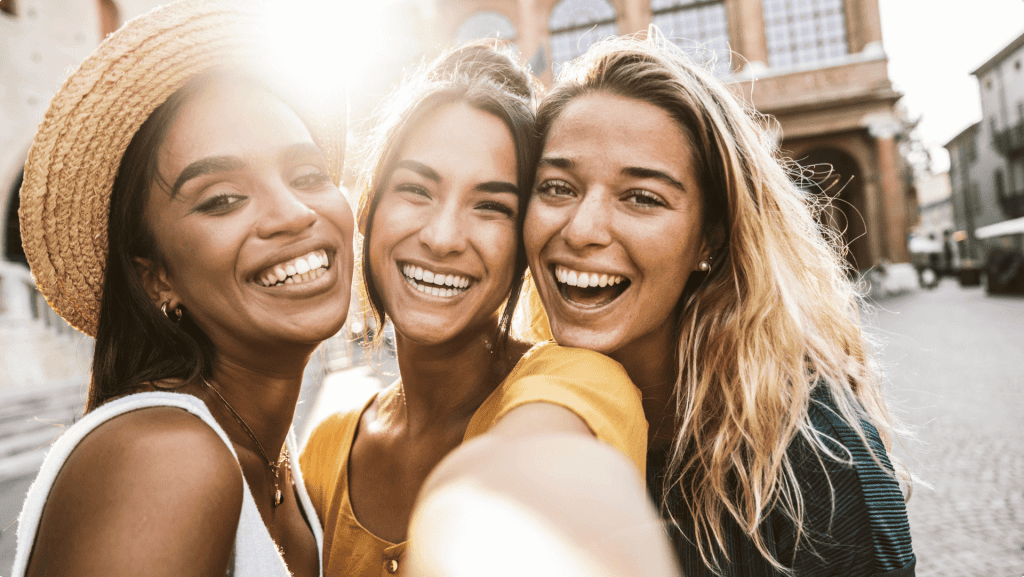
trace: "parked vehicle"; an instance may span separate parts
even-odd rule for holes
[[[979,239],[983,253],[984,271],[986,279],[986,289],[989,294],[1024,294],[1024,216],[979,228],[975,232],[975,236]]]

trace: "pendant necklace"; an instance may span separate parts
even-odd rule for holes
[[[212,390],[241,426],[254,443],[267,464],[274,477],[275,493],[272,503],[275,508],[283,502],[283,494],[279,486],[279,474],[282,467],[290,471],[290,460],[287,445],[283,447],[278,460],[276,464],[270,459],[255,435],[251,429],[220,392],[207,381],[203,378],[203,383]]]

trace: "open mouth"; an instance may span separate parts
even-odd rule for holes
[[[303,256],[269,267],[256,275],[254,282],[258,285],[264,287],[276,287],[310,282],[324,275],[330,266],[326,251],[321,249],[309,253]]]
[[[444,297],[453,297],[466,291],[473,284],[473,280],[467,277],[457,275],[438,273],[410,264],[401,264],[399,268],[404,278],[418,291],[435,296]]]
[[[631,282],[628,278],[618,275],[602,273],[577,271],[560,265],[554,265],[553,272],[558,290],[564,299],[576,305],[591,308],[603,306],[618,298],[629,286]]]

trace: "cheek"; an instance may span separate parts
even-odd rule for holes
[[[514,271],[518,240],[514,221],[505,223],[493,223],[487,226],[481,225],[476,226],[480,233],[477,243],[482,249],[483,255],[487,262],[487,267],[496,277],[501,279],[506,291],[511,282]]]
[[[558,231],[560,218],[558,210],[545,206],[539,201],[532,201],[529,206],[524,223],[524,244],[528,258],[532,263],[538,258],[543,247]]]
[[[238,246],[230,240],[236,238],[228,225],[214,230],[196,230],[179,227],[174,234],[166,235],[163,245],[158,238],[158,247],[166,262],[171,286],[182,300],[184,305],[196,315],[207,316],[201,312],[234,307],[225,303],[232,302],[233,296],[239,294],[235,277]]]

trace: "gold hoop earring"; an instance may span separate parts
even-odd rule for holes
[[[160,307],[161,311],[168,320],[174,322],[175,324],[179,324],[181,320],[182,316],[182,312],[180,308],[173,309],[175,317],[173,320],[168,312],[167,308],[170,302],[169,300],[163,303]]]

